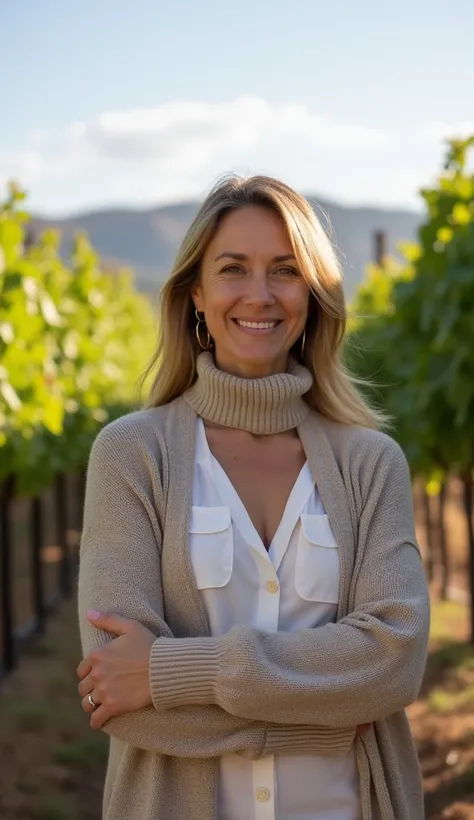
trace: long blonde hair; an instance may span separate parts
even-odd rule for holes
[[[341,269],[331,242],[307,200],[281,181],[265,176],[254,176],[247,179],[232,174],[219,181],[211,190],[189,228],[181,244],[170,276],[161,292],[158,346],[140,382],[140,386],[156,370],[144,407],[150,408],[166,404],[182,394],[196,379],[196,358],[201,351],[196,337],[194,307],[190,293],[200,271],[200,263],[206,247],[215,234],[223,216],[231,210],[251,205],[260,205],[274,210],[285,223],[299,268],[310,290],[310,305],[306,327],[303,355],[299,344],[291,351],[311,372],[314,378],[312,389],[304,396],[309,405],[325,417],[343,424],[377,428],[387,423],[385,416],[370,406],[358,389],[358,384],[367,384],[348,373],[342,361],[341,352],[347,320]]]

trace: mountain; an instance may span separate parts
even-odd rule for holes
[[[199,207],[199,201],[191,201],[148,209],[110,209],[80,214],[61,219],[33,218],[32,227],[34,234],[52,226],[62,232],[61,252],[67,256],[75,231],[86,231],[94,247],[101,257],[104,266],[113,268],[122,265],[134,268],[136,285],[140,290],[156,294],[171,269],[178,246]],[[381,231],[385,233],[387,253],[395,255],[398,241],[415,239],[422,215],[410,211],[344,206],[308,196],[309,200],[326,228],[325,213],[329,219],[332,238],[343,266],[346,296],[350,299],[364,274],[365,267],[375,256],[375,231]]]

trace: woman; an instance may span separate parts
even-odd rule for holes
[[[414,531],[409,471],[399,445],[377,429],[381,420],[359,395],[338,359],[346,321],[340,269],[329,241],[306,200],[279,181],[265,177],[231,178],[220,183],[206,199],[184,240],[162,297],[161,340],[153,364],[157,369],[147,407],[107,425],[95,440],[89,462],[79,581],[80,626],[85,657],[78,669],[81,702],[94,728],[101,728],[112,737],[102,816],[108,820],[418,820],[424,816],[420,772],[404,709],[418,694],[425,663],[429,625],[429,597]]]

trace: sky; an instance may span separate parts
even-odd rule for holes
[[[431,184],[442,164],[446,137],[474,134],[474,3],[470,0],[400,0],[382,5],[381,0],[234,0],[87,0],[63,2],[50,0],[0,0],[0,190],[13,178],[27,190],[29,209],[48,217],[107,207],[144,207],[203,196],[221,175],[232,171],[243,174],[264,173],[280,178],[301,192],[344,204],[420,209],[419,187]]]

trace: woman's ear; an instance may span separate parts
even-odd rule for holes
[[[203,313],[204,299],[203,300],[202,286],[198,280],[192,287],[190,292],[191,298],[195,308],[199,311]]]

